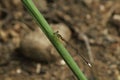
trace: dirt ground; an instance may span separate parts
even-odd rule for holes
[[[34,0],[35,3],[37,7],[41,12],[49,24],[53,24],[54,26],[58,24],[66,25],[70,30],[71,33],[70,38],[66,47],[73,57],[74,59],[77,63],[82,71],[86,76],[89,80],[120,80],[120,0]],[[30,44],[26,43],[30,40],[25,38],[25,36],[27,36],[31,33],[36,31],[35,35],[39,35],[39,33],[37,33],[38,26],[21,2],[21,0],[0,0],[0,80],[77,80],[72,72],[60,57],[58,58],[54,58],[54,56],[49,57],[49,60],[47,57],[50,52],[43,48],[42,49],[43,45],[39,45],[39,41],[40,40],[41,42],[41,36],[40,38],[37,37],[33,35]],[[25,45],[32,46],[34,45],[34,39],[38,38],[38,43],[39,47],[38,49],[41,48],[43,51],[40,55],[46,52],[46,56],[43,56],[42,60],[39,61],[24,55],[22,54],[27,54],[31,53],[36,54],[35,50],[37,50],[34,48],[30,49],[32,48],[27,47],[21,50],[21,44],[24,40],[26,44],[22,46],[24,47]],[[93,64],[92,68],[89,68],[89,67],[79,55],[75,53],[79,53],[83,55],[86,59],[87,60]],[[52,46],[49,46],[49,51],[50,49],[52,53]],[[58,53],[54,52],[56,56]],[[26,49],[29,52],[25,52]],[[70,47],[71,45],[75,48]],[[44,41],[43,39],[44,43],[47,43]],[[68,35],[68,33],[65,34]],[[78,51],[75,50],[78,49]],[[50,60],[53,59],[52,61]]]

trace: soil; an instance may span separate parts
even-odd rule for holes
[[[71,54],[83,73],[85,74],[88,79],[89,80],[120,80],[120,0],[68,0],[70,1],[62,0],[34,0],[35,3],[37,7],[43,15],[50,25],[51,24],[56,24],[54,25],[61,23],[65,25],[70,29],[71,33],[71,37],[66,46],[66,47]],[[0,80],[77,80],[75,76],[62,59],[63,58],[59,58],[56,60],[46,62],[46,60],[40,61],[35,61],[34,59],[30,59],[30,58],[23,55],[20,48],[20,44],[24,37],[38,29],[38,25],[30,15],[22,3],[21,0],[1,0],[0,3]],[[89,67],[81,57],[79,57],[79,53],[83,55],[86,59],[87,60],[92,63],[92,68]],[[73,46],[74,48],[70,47]],[[33,38],[34,40],[34,35]]]

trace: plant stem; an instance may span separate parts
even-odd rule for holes
[[[40,27],[44,33],[54,46],[64,60],[72,71],[76,76],[78,80],[87,80],[87,79],[81,71],[73,59],[69,53],[65,48],[62,43],[61,43],[56,35],[55,36],[53,31],[47,22],[42,15],[38,10],[34,4],[33,4],[32,0],[22,0],[22,1],[25,6],[29,11],[38,23],[40,26]]]

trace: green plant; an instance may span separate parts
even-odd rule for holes
[[[33,0],[22,0],[22,1],[26,8],[27,8],[34,18],[38,23],[40,26],[40,27],[44,33],[54,46],[64,60],[72,71],[76,76],[78,80],[87,80],[87,79],[81,71],[73,59],[69,53],[65,48],[61,42],[59,40],[57,36],[56,36],[51,28],[47,22],[42,15],[35,6],[32,1]]]

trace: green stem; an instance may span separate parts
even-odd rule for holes
[[[73,59],[69,53],[65,48],[62,43],[61,43],[56,35],[55,36],[53,31],[47,22],[42,15],[38,10],[34,4],[33,4],[32,0],[22,0],[22,1],[25,6],[29,11],[38,23],[40,26],[40,27],[45,34],[51,42],[62,57],[72,71],[76,76],[78,79],[79,80],[87,80],[87,79],[81,71]]]

